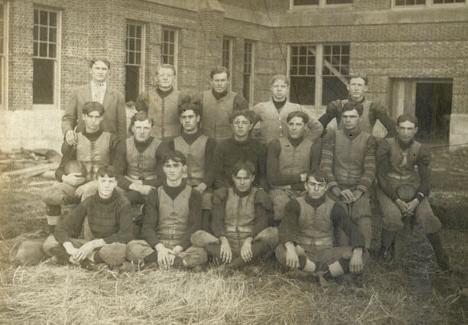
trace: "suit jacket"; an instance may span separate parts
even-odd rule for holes
[[[102,130],[116,134],[120,139],[125,140],[127,135],[125,102],[122,94],[116,91],[107,88],[104,98],[103,104],[105,111],[101,125]],[[82,130],[84,127],[82,117],[82,110],[85,103],[92,101],[91,84],[89,83],[76,89],[73,93],[62,117],[62,130],[64,135],[69,130],[73,130],[77,125],[77,130]]]

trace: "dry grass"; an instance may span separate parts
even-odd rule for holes
[[[358,289],[345,285],[322,288],[314,281],[285,274],[278,269],[264,272],[261,276],[251,277],[239,272],[227,277],[220,274],[214,269],[199,273],[179,271],[169,271],[150,269],[135,273],[118,273],[105,268],[97,272],[91,272],[73,266],[59,267],[47,261],[38,266],[25,268],[8,268],[0,271],[0,282],[4,305],[0,310],[0,323],[17,324],[232,324],[414,324],[423,319],[429,324],[461,324],[468,321],[467,315],[462,314],[461,307],[453,290],[445,296],[435,292],[430,303],[423,305],[406,291],[403,274],[399,271],[390,271],[378,264],[371,263],[368,270],[367,283],[364,289]]]

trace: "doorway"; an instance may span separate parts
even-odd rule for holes
[[[418,118],[419,126],[416,139],[422,142],[437,144],[445,144],[449,142],[450,124],[450,119],[452,107],[452,79],[393,79],[392,86],[392,95],[391,100],[392,112],[394,119],[403,113],[413,114]]]
[[[423,81],[416,83],[416,89],[415,114],[419,122],[418,132],[415,137],[422,142],[439,143],[449,143],[450,120],[452,101],[452,82],[427,82]]]

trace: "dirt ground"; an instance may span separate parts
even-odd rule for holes
[[[13,267],[8,260],[8,251],[13,242],[12,238],[20,234],[46,228],[44,208],[38,196],[54,181],[40,177],[25,179],[0,179],[0,323],[11,324],[137,324],[151,323],[166,324],[392,324],[468,324],[468,298],[460,292],[463,279],[434,270],[432,296],[423,302],[408,289],[405,275],[395,263],[387,264],[373,258],[367,267],[364,289],[357,289],[346,284],[323,288],[314,280],[286,272],[270,261],[266,262],[272,269],[264,269],[255,276],[238,272],[228,277],[219,274],[213,269],[201,273],[151,270],[134,273],[120,273],[106,269],[95,273],[71,267],[60,267],[48,261],[34,267]],[[450,152],[445,148],[433,148],[433,192],[430,200],[443,223],[442,240],[453,264],[468,270],[468,149]]]

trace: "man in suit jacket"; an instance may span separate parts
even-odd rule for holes
[[[62,130],[66,141],[70,146],[76,143],[75,127],[77,131],[83,130],[82,110],[85,103],[90,102],[99,102],[104,106],[105,110],[101,126],[104,131],[110,132],[116,134],[121,140],[125,140],[127,135],[126,124],[126,119],[125,102],[122,94],[116,91],[109,89],[106,81],[110,66],[110,62],[106,59],[94,59],[89,63],[91,79],[89,83],[78,88],[74,91],[66,108],[62,120]]]

